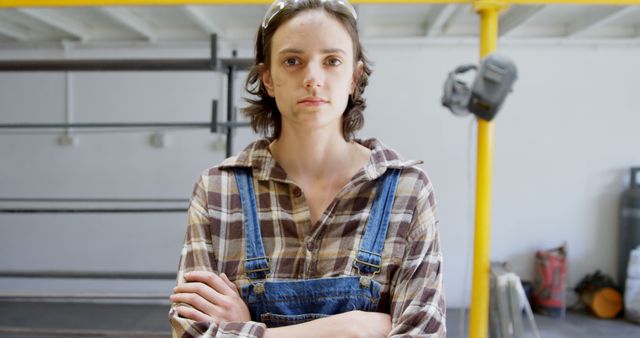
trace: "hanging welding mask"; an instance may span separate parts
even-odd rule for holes
[[[515,64],[509,59],[503,56],[496,54],[492,54],[482,60],[471,89],[466,83],[458,79],[456,75],[464,73],[472,69],[477,69],[475,65],[465,65],[457,67],[453,72],[450,72],[444,86],[444,93],[442,99],[442,104],[451,110],[455,115],[462,116],[472,113],[479,118],[489,121],[493,119],[498,112],[508,93],[512,92],[512,86],[517,77],[517,70]]]

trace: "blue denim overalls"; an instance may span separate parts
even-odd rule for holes
[[[251,284],[242,287],[241,292],[242,298],[248,306],[252,320],[265,323],[269,327],[276,327],[297,324],[323,317],[353,310],[376,311],[381,296],[381,284],[371,278],[381,269],[381,257],[398,180],[400,169],[388,169],[378,180],[375,199],[373,203],[366,230],[353,266],[358,272],[358,276],[335,277],[303,280],[265,280],[270,271],[269,260],[265,253],[262,240],[252,179],[251,168],[237,168],[235,173],[244,215],[246,247],[245,275],[251,280]]]

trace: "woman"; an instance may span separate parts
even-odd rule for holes
[[[370,69],[358,37],[355,10],[348,2],[340,0],[283,0],[273,3],[257,33],[255,66],[247,79],[247,90],[257,97],[245,111],[255,130],[269,136],[250,145],[239,154],[204,172],[195,186],[189,210],[189,223],[170,314],[174,337],[356,337],[445,336],[444,301],[441,272],[441,260],[432,187],[425,173],[415,166],[420,161],[407,161],[375,139],[357,140],[352,136],[363,124],[364,100],[362,96]]]

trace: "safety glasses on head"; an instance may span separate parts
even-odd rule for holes
[[[296,5],[305,0],[275,0],[266,12],[262,22],[262,26],[263,30],[267,28],[274,17],[275,17],[285,8],[289,6]],[[352,16],[354,20],[357,20],[357,14],[353,6],[346,0],[319,0],[323,4],[328,3],[342,9],[348,13]]]

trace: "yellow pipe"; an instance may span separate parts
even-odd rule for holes
[[[182,5],[244,5],[269,4],[274,0],[0,0],[0,8],[5,7],[78,7],[101,6],[159,6]],[[599,5],[640,5],[640,0],[496,0],[492,1],[486,0],[398,0],[394,1],[390,0],[351,0],[352,3],[368,4],[389,4],[393,3],[418,4],[444,4],[448,3],[469,4],[480,2],[506,3],[510,4],[527,5],[566,4]]]
[[[477,172],[474,249],[474,258],[472,294],[470,311],[469,338],[486,338],[488,331],[489,307],[490,237],[492,194],[494,135],[493,122],[478,119]],[[496,48],[498,35],[498,18],[500,10],[506,8],[506,1],[478,0],[475,4],[475,10],[481,15],[480,44],[480,55],[481,59],[493,52]]]
[[[588,5],[640,5],[640,0],[509,0],[508,3],[516,5],[540,5],[563,4]]]
[[[494,127],[493,122],[478,119],[478,126],[477,178],[476,197],[475,228],[474,244],[472,296],[470,310],[469,329],[469,338],[485,338],[488,332],[489,306],[490,249],[490,234],[492,186]]]

